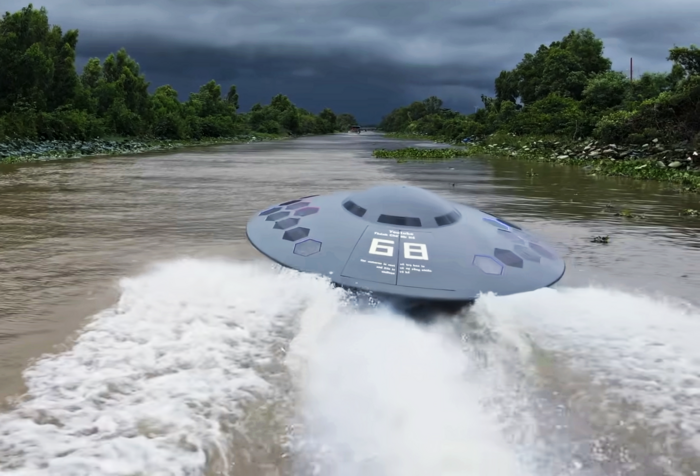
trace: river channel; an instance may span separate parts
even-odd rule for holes
[[[0,166],[0,475],[216,475],[424,476],[699,475],[700,464],[700,218],[680,216],[685,209],[700,209],[699,196],[679,194],[663,184],[589,176],[581,169],[513,160],[480,158],[440,163],[403,163],[370,157],[373,148],[438,147],[428,142],[399,141],[370,133],[311,137],[287,141],[186,149],[175,152]],[[522,225],[547,238],[567,261],[567,275],[553,288],[508,297],[484,296],[472,308],[429,325],[416,323],[382,308],[355,307],[352,297],[317,277],[279,270],[247,244],[244,226],[251,215],[269,205],[304,196],[398,183],[416,185]],[[594,236],[609,236],[609,244],[592,243]],[[614,213],[625,208],[637,218]]]

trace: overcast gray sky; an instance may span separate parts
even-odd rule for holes
[[[628,71],[630,57],[634,57],[635,72],[670,70],[666,57],[669,47],[697,42],[700,0],[259,0],[46,0],[33,3],[48,8],[50,21],[66,29],[79,28],[78,62],[80,69],[88,57],[103,57],[123,46],[138,61],[153,86],[172,84],[183,98],[212,78],[228,87],[232,82],[238,85],[242,108],[246,110],[256,102],[267,102],[276,93],[286,94],[298,105],[316,112],[327,106],[338,112],[351,112],[363,123],[376,122],[391,109],[433,95],[441,96],[447,107],[469,113],[479,104],[480,93],[493,94],[493,80],[502,69],[512,69],[526,52],[534,52],[539,45],[560,39],[572,29],[589,28],[606,43],[605,54],[613,60],[613,69]],[[3,0],[2,10],[17,11],[29,1]]]

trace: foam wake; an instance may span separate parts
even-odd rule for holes
[[[201,474],[214,464],[226,468],[231,429],[242,416],[244,403],[272,392],[266,367],[274,358],[275,345],[284,345],[285,333],[292,327],[297,316],[319,299],[336,295],[324,280],[292,272],[276,272],[266,266],[187,260],[162,265],[142,276],[121,280],[122,296],[117,306],[93,317],[70,350],[40,359],[25,372],[29,395],[15,410],[0,417],[0,468],[11,474],[94,475],[170,475]]]
[[[466,358],[459,337],[447,326],[425,327],[385,310],[375,312],[340,317],[325,329],[309,362],[307,381],[302,393],[304,431],[301,445],[306,453],[316,457],[306,464],[314,466],[317,474],[333,476],[404,476],[433,474],[448,475],[527,475],[515,451],[501,432],[502,426],[497,419],[499,411],[489,411],[484,405],[494,389],[473,360]]]
[[[148,273],[121,281],[122,293],[118,305],[91,318],[70,349],[34,362],[24,374],[29,394],[13,410],[0,416],[0,470],[7,475],[131,475],[264,474],[263,467],[285,474],[309,474],[310,469],[326,476],[497,475],[610,474],[623,466],[588,465],[575,444],[550,447],[559,442],[613,434],[620,445],[644,450],[627,458],[628,474],[642,474],[659,461],[645,461],[643,454],[675,458],[676,475],[693,463],[675,445],[697,455],[700,424],[700,348],[694,343],[700,332],[700,314],[692,307],[656,298],[596,288],[544,290],[508,297],[484,296],[460,319],[426,327],[382,308],[370,309],[354,306],[349,296],[320,278],[258,264],[202,260],[181,260],[160,265]],[[547,412],[559,408],[559,397],[582,416],[583,425],[577,428],[568,414],[566,426]],[[292,438],[286,456],[297,464],[280,462],[274,448],[285,449],[287,437]],[[542,405],[539,399],[542,388],[549,390]],[[542,464],[542,454],[557,464]]]
[[[700,368],[700,346],[696,343],[700,332],[700,310],[687,303],[665,297],[636,294],[610,289],[590,287],[584,288],[544,289],[529,293],[504,297],[486,296],[479,300],[472,311],[476,320],[502,338],[501,345],[508,340],[516,346],[526,342],[523,366],[539,387],[546,390],[552,409],[543,411],[538,417],[541,426],[548,427],[554,440],[564,436],[571,441],[578,440],[583,444],[569,448],[577,458],[589,458],[608,471],[624,469],[621,474],[694,474],[700,464]],[[566,407],[566,412],[558,412],[558,407]]]

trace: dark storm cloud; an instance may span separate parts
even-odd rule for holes
[[[665,57],[670,46],[691,44],[700,13],[698,0],[616,0],[522,0],[518,1],[410,0],[202,0],[195,1],[155,0],[147,1],[45,0],[46,5],[52,22],[81,30],[80,63],[92,56],[102,57],[124,45],[155,85],[170,83],[185,96],[209,79],[238,85],[244,109],[281,91],[299,105],[315,111],[325,106],[355,113],[361,121],[374,121],[393,107],[434,94],[443,98],[447,106],[471,113],[481,93],[492,94],[494,77],[503,69],[511,69],[525,53],[564,36],[571,29],[590,27],[606,43],[606,55],[612,58],[616,69],[625,70],[634,55],[636,72],[669,70]],[[16,0],[5,0],[4,9],[17,10],[26,4]]]

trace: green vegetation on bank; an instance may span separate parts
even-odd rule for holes
[[[541,46],[534,54],[528,53],[514,69],[501,72],[495,82],[495,97],[482,96],[483,107],[473,114],[466,115],[444,108],[441,100],[434,96],[394,110],[382,119],[379,129],[401,138],[424,138],[455,144],[468,137],[476,140],[460,152],[413,149],[374,152],[377,157],[395,157],[401,159],[434,159],[486,154],[588,165],[600,175],[617,175],[679,182],[687,189],[697,189],[700,158],[694,149],[700,149],[700,50],[696,46],[672,48],[667,59],[674,63],[669,73],[646,72],[632,81],[625,73],[611,70],[611,61],[603,55],[603,43],[588,29],[571,32],[560,41]]]
[[[79,75],[75,65],[78,30],[63,31],[60,26],[50,25],[46,8],[37,9],[30,5],[15,13],[6,12],[0,21],[0,142],[0,162],[14,161],[29,158],[128,152],[169,148],[192,143],[206,144],[227,141],[246,141],[267,138],[333,133],[357,123],[351,114],[336,114],[327,108],[317,115],[296,106],[283,94],[276,95],[268,105],[255,104],[247,114],[239,112],[239,96],[235,85],[231,85],[224,95],[219,84],[212,80],[203,85],[184,102],[178,101],[178,93],[169,85],[159,86],[152,95],[148,91],[150,84],[141,71],[139,64],[122,49],[110,55],[102,62],[97,58],[90,59]],[[119,137],[120,141],[109,141],[114,137]]]
[[[429,149],[411,147],[393,150],[379,149],[374,151],[374,156],[380,158],[394,158],[399,162],[416,161],[441,161],[474,156],[494,156],[507,157],[520,160],[528,160],[560,164],[584,166],[592,175],[625,177],[646,180],[654,180],[673,183],[679,191],[700,192],[700,174],[693,169],[689,170],[679,161],[672,162],[668,165],[661,161],[647,156],[642,156],[633,160],[617,160],[610,156],[602,158],[586,157],[586,149],[595,151],[593,143],[583,143],[579,145],[577,153],[567,150],[571,155],[561,154],[561,142],[543,139],[535,140],[525,145],[521,140],[514,142],[494,134],[487,143],[478,143],[468,147]],[[628,151],[617,149],[614,153],[623,154]]]
[[[257,133],[253,134],[231,137],[208,138],[199,140],[139,139],[135,138],[94,139],[85,141],[75,140],[47,140],[43,141],[21,140],[10,140],[6,142],[0,142],[0,164],[13,164],[39,160],[45,160],[104,155],[120,155],[171,150],[194,146],[205,146],[221,144],[244,143],[279,140],[284,137],[278,135]]]

